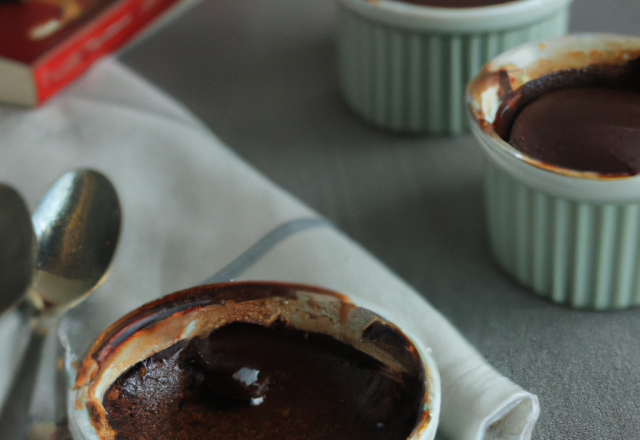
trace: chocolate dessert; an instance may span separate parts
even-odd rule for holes
[[[108,389],[103,400],[108,419],[118,439],[257,439],[406,440],[419,420],[424,392],[422,372],[405,372],[397,371],[366,354],[327,335],[296,330],[277,321],[269,327],[239,322],[228,324],[211,333],[208,337],[182,341],[136,364],[119,377]]]
[[[570,69],[551,73],[526,83],[515,92],[507,93],[497,113],[494,128],[495,132],[512,146],[529,157],[556,166],[578,171],[588,171],[608,175],[630,176],[640,173],[640,57],[621,65],[594,65],[581,69]]]
[[[515,0],[402,0],[403,2],[426,6],[450,8],[465,8],[489,6],[494,5],[508,3]]]

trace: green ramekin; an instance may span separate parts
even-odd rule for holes
[[[514,90],[526,82],[548,73],[569,68],[585,67],[593,63],[621,63],[640,55],[640,38],[606,34],[576,34],[524,45],[500,55],[485,66],[482,72],[470,82],[467,91],[468,112],[473,133],[488,158],[485,177],[485,201],[489,237],[494,256],[501,268],[523,285],[555,302],[575,307],[600,310],[617,309],[640,305],[640,175],[614,178],[591,172],[582,172],[551,166],[525,156],[503,140],[493,131],[492,124],[501,101],[501,85],[495,80],[497,71],[506,70]]]
[[[480,70],[486,62],[506,50],[527,42],[562,35],[567,32],[570,0],[518,0],[498,5],[472,8],[448,8],[430,7],[390,0],[338,0],[339,9],[337,38],[339,78],[341,90],[348,105],[366,120],[378,126],[396,131],[456,135],[468,129],[464,101],[465,86]]]

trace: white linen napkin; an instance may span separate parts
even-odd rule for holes
[[[91,167],[103,172],[113,181],[121,197],[124,217],[121,239],[109,278],[90,298],[65,316],[59,333],[69,356],[80,357],[102,329],[130,310],[167,293],[199,284],[216,274],[215,280],[236,279],[282,280],[316,284],[364,299],[432,349],[440,370],[442,385],[442,405],[439,431],[452,440],[529,439],[539,411],[537,398],[498,374],[427,301],[354,242],[237,157],[185,109],[113,59],[106,59],[44,106],[33,111],[0,106],[0,179],[18,188],[32,208],[53,181],[70,169]],[[54,418],[53,372],[56,362],[55,336],[50,337],[37,381],[32,416],[42,419]],[[5,371],[0,352],[0,371]]]

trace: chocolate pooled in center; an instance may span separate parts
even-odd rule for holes
[[[579,69],[570,69],[553,72],[530,81],[514,92],[508,92],[498,110],[494,124],[494,131],[512,146],[527,156],[555,166],[577,171],[596,172],[604,175],[627,176],[640,174],[640,58],[636,58],[622,65],[595,65]]]
[[[551,92],[542,96],[524,108],[514,122],[509,141],[512,146],[528,156],[542,160],[547,163],[575,170],[594,171],[604,174],[625,174],[632,175],[640,173],[640,93],[633,91],[597,88],[568,88]]]
[[[418,422],[424,391],[422,373],[403,373],[393,370],[370,356],[328,336],[284,328],[271,328],[245,323],[233,323],[215,331],[209,337],[175,345],[135,365],[114,382],[105,395],[103,403],[118,440],[199,439],[316,440],[406,440]]]

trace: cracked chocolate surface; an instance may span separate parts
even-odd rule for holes
[[[234,323],[217,330],[207,338],[177,344],[135,365],[111,385],[104,398],[104,406],[118,439],[258,439],[405,440],[418,422],[424,390],[420,374],[395,371],[366,354],[328,336],[284,328],[270,328],[244,323]]]

